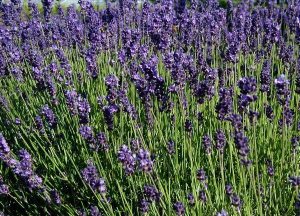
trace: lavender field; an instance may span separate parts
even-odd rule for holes
[[[181,215],[196,216],[300,216],[300,0],[277,1],[271,0],[244,0],[239,2],[230,0],[167,0],[138,2],[133,0],[105,1],[103,7],[84,0],[79,0],[78,4],[67,6],[51,0],[43,0],[39,7],[36,3],[11,0],[0,4],[0,215],[15,216],[21,215],[136,216],[140,215],[159,216]]]

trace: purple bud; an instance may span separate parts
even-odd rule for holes
[[[223,131],[219,130],[215,133],[215,145],[216,149],[220,151],[222,153],[223,153],[225,145],[226,145],[226,137]]]
[[[228,216],[228,212],[222,209],[220,213],[219,211],[216,215],[217,216]]]
[[[207,198],[205,190],[200,190],[199,193],[199,199],[204,203],[208,202],[207,201]]]
[[[189,204],[189,205],[194,206],[195,204],[195,199],[192,193],[189,193],[187,196],[187,197]]]
[[[91,206],[90,209],[91,216],[101,216],[101,214],[97,206]]]
[[[256,81],[254,77],[245,77],[241,78],[238,82],[238,87],[239,87],[242,94],[250,94],[255,92],[256,90]]]
[[[9,189],[8,185],[4,184],[2,177],[1,175],[0,177],[0,197],[1,195],[5,195],[9,194]]]
[[[153,166],[153,162],[151,158],[150,152],[144,149],[140,149],[137,154],[137,158],[139,163],[139,169],[142,170],[142,171],[147,173],[152,172]]]
[[[139,208],[142,214],[143,213],[144,214],[148,212],[149,211],[150,201],[149,203],[146,199],[142,199],[139,203]]]
[[[105,181],[103,178],[99,177],[96,167],[94,166],[92,161],[88,161],[88,166],[81,171],[82,176],[85,182],[89,184],[92,188],[92,189],[101,194],[105,194],[106,192],[106,186]]]
[[[240,208],[242,204],[242,202],[240,198],[237,194],[232,194],[231,199],[230,197],[231,203],[232,205],[238,208]]]
[[[292,186],[296,187],[300,186],[300,176],[291,176],[290,178],[289,176],[289,181],[292,185]]]
[[[132,151],[127,147],[129,146],[124,145],[122,146],[121,146],[118,152],[118,158],[121,163],[122,163],[124,170],[125,168],[125,172],[127,175],[131,175],[135,170],[136,162],[136,155],[132,153]]]
[[[185,130],[188,132],[192,132],[193,126],[192,121],[188,119],[185,121]]]
[[[197,172],[197,178],[201,183],[202,181],[202,183],[206,181],[207,178],[206,173],[204,169],[199,169]]]
[[[55,128],[57,124],[56,116],[55,116],[54,112],[50,109],[48,105],[44,105],[41,110],[41,116],[42,114],[45,118],[50,128]]]
[[[4,137],[2,133],[0,133],[0,158],[3,159],[8,156],[10,152],[10,148]]]
[[[148,200],[150,202],[155,201],[159,201],[161,196],[161,194],[154,186],[150,185],[145,185],[143,189],[143,194],[147,201]]]
[[[61,199],[59,194],[57,190],[52,190],[50,191],[51,199],[52,200],[54,204],[59,205],[61,204]]]
[[[173,204],[173,208],[176,214],[176,215],[180,216],[185,214],[185,208],[183,204],[184,203],[177,201],[179,202],[177,202]]]
[[[173,140],[169,140],[167,144],[167,150],[170,155],[175,154],[175,144]]]
[[[230,197],[233,193],[233,189],[231,185],[230,184],[226,184],[228,185],[225,185],[225,191],[228,197],[229,196]]]

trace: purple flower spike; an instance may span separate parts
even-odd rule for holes
[[[2,177],[1,175],[0,177],[0,197],[1,195],[5,195],[9,194],[9,189],[8,185],[4,184]]]
[[[250,94],[255,92],[257,87],[256,85],[256,81],[254,77],[243,77],[245,78],[241,78],[238,82],[238,87],[239,87],[242,94]]]
[[[88,126],[84,125],[85,126],[81,126],[79,129],[79,131],[84,140],[86,140],[90,145],[93,144],[95,139],[94,138],[94,134],[92,128]]]
[[[192,121],[188,119],[185,121],[185,130],[188,132],[192,132],[193,126]]]
[[[85,124],[87,124],[89,121],[89,114],[91,110],[90,106],[87,99],[86,98],[78,97],[78,111],[80,122],[80,123]]]
[[[55,128],[57,124],[56,116],[55,116],[54,112],[50,109],[48,105],[44,105],[41,110],[41,116],[42,114],[45,118],[50,128]]]
[[[180,216],[185,214],[185,208],[183,204],[184,203],[177,201],[179,202],[177,202],[173,204],[173,208],[176,214],[176,215]]]
[[[18,175],[19,175],[24,178],[27,178],[33,175],[32,165],[32,161],[31,156],[25,149],[21,149],[19,152],[19,154],[20,162],[19,162],[17,167],[14,170],[14,172]]]
[[[125,168],[125,172],[127,175],[131,175],[135,170],[136,162],[136,155],[132,153],[132,151],[127,147],[129,146],[124,145],[119,149],[118,154],[118,158],[121,163],[122,163],[124,170]]]
[[[229,184],[228,183],[225,187],[225,189],[226,195],[230,197],[233,193],[233,189],[231,185]]]
[[[277,98],[280,104],[285,106],[289,106],[290,98],[289,81],[284,74],[283,74],[276,78],[274,82],[275,84],[277,96]]]
[[[188,201],[191,206],[194,206],[195,204],[195,199],[193,194],[191,193],[190,192],[187,196]]]
[[[175,152],[175,144],[173,140],[169,140],[171,141],[168,141],[167,146],[167,150],[170,155],[174,154]]]
[[[82,176],[85,182],[89,184],[92,188],[94,190],[102,195],[106,193],[106,186],[105,181],[103,178],[99,177],[96,167],[94,166],[92,161],[88,161],[88,166],[81,171]]]
[[[289,177],[289,182],[290,182],[292,186],[296,187],[300,186],[300,176],[293,176]]]
[[[242,200],[240,198],[237,194],[232,194],[231,198],[230,201],[231,199],[231,204],[236,207],[239,208],[240,208],[242,204]]]
[[[145,185],[143,189],[143,192],[144,196],[149,202],[158,201],[160,200],[161,194],[154,186],[150,185]]]
[[[199,193],[199,199],[204,203],[208,202],[207,201],[207,198],[205,190],[200,190]]]
[[[2,133],[0,133],[0,159],[4,159],[5,158],[9,155],[10,151],[10,146],[9,148],[8,144],[5,139]]]
[[[211,150],[212,146],[211,140],[209,136],[210,135],[204,135],[202,139],[202,143],[205,151],[207,153],[205,154],[210,154],[212,149]]]
[[[225,145],[226,145],[226,137],[223,131],[222,130],[218,130],[215,134],[215,146],[217,150],[218,150],[222,153],[223,153]]]
[[[139,203],[139,208],[142,214],[146,214],[149,210],[150,202],[149,203],[146,199],[142,199]]]
[[[207,178],[206,173],[204,169],[199,169],[197,172],[197,179],[202,183],[204,183],[205,182]]]
[[[152,172],[153,166],[153,162],[151,158],[150,152],[144,149],[140,149],[138,152],[137,156],[139,163],[139,169],[142,170],[142,171],[147,173]]]
[[[102,215],[99,210],[97,206],[91,206],[90,209],[91,216],[101,216]]]
[[[228,212],[222,209],[220,213],[219,211],[216,215],[217,216],[228,216]]]
[[[54,204],[59,205],[61,204],[61,199],[59,194],[57,190],[52,190],[50,191],[51,199],[52,200]]]

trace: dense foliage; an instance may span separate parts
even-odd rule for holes
[[[218,215],[300,215],[300,171],[299,167],[300,117],[300,62],[299,53],[300,31],[300,0],[291,0],[286,2],[245,0],[236,4],[231,1],[202,0],[163,0],[151,3],[126,0],[108,3],[101,9],[84,0],[80,0],[78,8],[73,5],[65,8],[50,0],[42,0],[42,9],[30,2],[24,6],[17,0],[0,5],[0,215]]]

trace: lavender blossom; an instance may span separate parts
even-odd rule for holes
[[[96,167],[94,166],[92,161],[88,161],[88,166],[81,171],[82,176],[84,181],[90,185],[92,189],[99,193],[103,195],[105,194],[107,189],[106,188],[105,180],[103,178],[99,177]]]
[[[127,147],[129,146],[124,145],[122,146],[121,146],[118,152],[118,158],[119,160],[122,164],[126,174],[129,175],[133,174],[134,170],[135,172],[136,162],[136,155]]]
[[[202,139],[202,141],[203,147],[207,155],[208,153],[208,156],[211,152],[212,145],[210,137],[208,135],[204,135]]]
[[[194,206],[195,204],[195,199],[193,194],[191,193],[190,192],[187,196],[188,201],[190,206]]]
[[[99,210],[97,206],[91,206],[90,209],[91,216],[101,216],[102,215]]]
[[[157,203],[160,200],[161,196],[161,194],[154,186],[150,185],[145,185],[143,189],[143,194],[147,201],[148,200],[150,202],[156,201]]]
[[[230,116],[232,114],[233,110],[233,92],[232,88],[228,89],[224,88],[220,88],[219,93],[219,101],[215,108],[216,112],[218,115],[218,119],[223,120],[224,120]]]
[[[255,92],[257,87],[256,85],[256,81],[254,77],[245,77],[241,78],[238,82],[238,87],[239,87],[242,94],[251,94]]]
[[[174,154],[175,152],[175,144],[173,140],[169,140],[167,144],[167,150],[170,155]]]
[[[36,129],[42,134],[46,133],[45,132],[44,125],[42,119],[42,117],[38,115],[38,116],[35,117],[35,121]]]
[[[270,61],[265,61],[263,64],[263,66],[260,77],[260,83],[261,85],[260,90],[263,92],[268,92],[270,91],[271,83],[271,70]]]
[[[87,124],[89,121],[89,114],[91,110],[90,106],[87,99],[86,98],[78,97],[78,102],[77,100],[78,106],[78,111],[80,122],[80,123],[85,124]]]
[[[185,208],[182,202],[177,202],[173,204],[173,208],[176,214],[176,215],[180,216],[185,214]]]
[[[231,200],[231,204],[239,209],[239,207],[240,209],[242,205],[242,201],[238,195],[234,193],[234,194],[231,195],[231,199],[229,200]]]
[[[291,140],[292,148],[293,152],[296,152],[300,145],[300,136],[295,136],[291,138]]]
[[[296,187],[300,186],[300,176],[293,176],[289,177],[289,182],[290,182],[292,186]]]
[[[226,195],[230,197],[233,193],[233,189],[231,185],[230,184],[226,184],[228,185],[225,185],[225,189]]]
[[[152,172],[153,166],[153,162],[150,156],[150,152],[144,149],[140,149],[137,154],[137,156],[139,167],[140,170],[146,173]]]
[[[53,111],[50,109],[48,105],[44,105],[41,110],[41,116],[42,114],[45,118],[50,128],[55,128],[57,124],[57,120],[55,115]]]
[[[188,119],[185,121],[185,130],[188,132],[192,132],[193,126],[192,121]]]
[[[146,214],[149,210],[150,202],[145,199],[142,199],[139,203],[139,208],[142,214]]]
[[[81,126],[79,129],[79,131],[84,140],[86,140],[86,141],[91,147],[94,144],[95,140],[93,131],[91,127],[84,125],[85,126]]]
[[[283,105],[288,106],[290,101],[290,95],[289,86],[289,82],[284,74],[283,74],[276,78],[274,83],[275,83],[276,88],[277,98],[280,104]]]
[[[9,194],[9,189],[8,185],[4,184],[4,182],[2,176],[0,176],[0,197],[1,195],[5,195]]]
[[[220,213],[219,211],[216,215],[217,216],[228,216],[228,212],[222,209]]]
[[[10,153],[10,148],[4,137],[2,133],[0,133],[0,159],[4,160],[4,159],[8,157]]]
[[[61,199],[59,194],[57,190],[51,190],[50,192],[51,200],[52,200],[54,204],[59,205],[61,204]]]
[[[109,145],[107,139],[107,138],[104,132],[101,132],[97,133],[95,140],[96,144],[95,143],[96,152],[98,149],[99,148],[103,151],[107,152],[109,149]]]
[[[218,130],[215,134],[215,146],[217,150],[218,150],[222,153],[223,153],[225,145],[226,145],[226,137],[223,131],[222,130]]]
[[[197,178],[201,183],[205,183],[205,182],[207,178],[206,173],[204,169],[199,169],[197,172]]]

